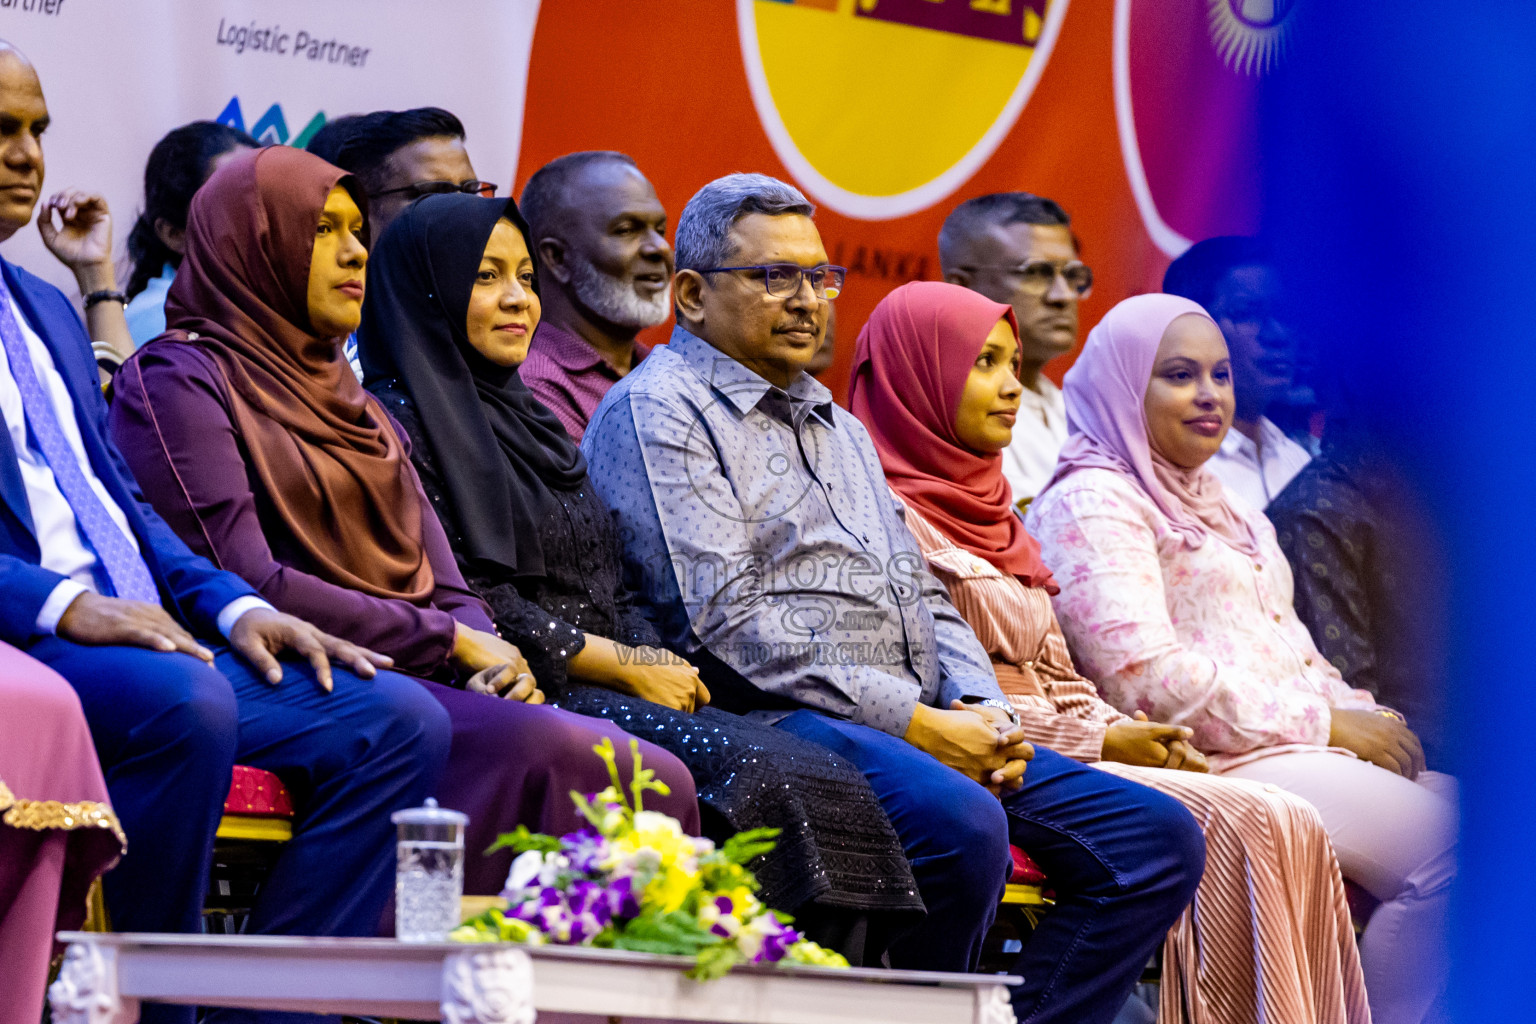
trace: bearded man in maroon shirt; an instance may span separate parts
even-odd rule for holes
[[[530,224],[544,312],[519,376],[556,416],[579,443],[591,416],[611,386],[647,356],[651,347],[638,340],[639,331],[665,322],[671,313],[672,248],[666,239],[667,215],[650,183],[628,155],[608,150],[572,153],[549,162],[531,177],[520,198],[520,207]]]

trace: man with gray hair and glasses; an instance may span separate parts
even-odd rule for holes
[[[1011,867],[1009,840],[1032,853],[1050,877],[1059,901],[1027,941],[1015,969],[1025,980],[1012,997],[1020,1021],[1104,1024],[1113,1019],[1164,932],[1187,906],[1203,869],[1204,842],[1192,816],[1166,796],[1027,744],[984,650],[930,572],[889,490],[868,434],[804,369],[817,349],[845,270],[828,264],[810,204],[794,187],[764,175],[734,174],[709,183],[690,200],[678,225],[673,289],[678,323],[670,343],[613,386],[591,420],[583,444],[594,487],[617,517],[627,567],[668,645],[698,662],[721,706],[758,717],[839,753],[865,774],[902,841],[928,915],[889,949],[893,967],[958,971],[973,969]]]

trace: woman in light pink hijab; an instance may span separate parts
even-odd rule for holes
[[[1315,804],[1332,839],[1343,874],[1380,902],[1362,937],[1361,960],[1375,1024],[1415,1024],[1444,1020],[1445,955],[1440,937],[1455,864],[1456,809],[1454,779],[1425,770],[1420,744],[1400,715],[1345,684],[1294,614],[1291,570],[1264,515],[1229,499],[1205,463],[1218,450],[1232,420],[1234,401],[1228,353],[1221,331],[1198,304],[1168,295],[1142,295],[1121,302],[1095,327],[1064,385],[1070,435],[1050,484],[1031,506],[1028,523],[1062,590],[1052,602],[1079,667],[1120,711],[1190,728],[1216,773],[1280,786]]]
[[[1156,294],[1135,297],[1120,304],[1095,329],[1088,345],[1063,381],[1068,408],[1069,439],[1060,455],[1051,484],[1078,468],[1097,467],[1133,476],[1189,547],[1198,548],[1212,531],[1248,555],[1259,548],[1253,528],[1230,504],[1219,479],[1202,464],[1191,469],[1176,465],[1150,446],[1143,398],[1152,375],[1154,361],[1164,330],[1180,317],[1191,316],[1215,323],[1200,305],[1179,296]]]

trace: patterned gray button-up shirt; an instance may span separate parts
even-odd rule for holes
[[[615,515],[629,576],[650,607],[666,643],[689,654],[703,647],[764,691],[901,737],[917,701],[945,708],[953,698],[1002,698],[988,656],[931,574],[886,485],[876,451],[862,424],[834,403],[826,388],[803,372],[785,391],[680,327],[670,341],[615,385],[592,417],[582,444],[595,488]]]

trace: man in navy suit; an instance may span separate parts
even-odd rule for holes
[[[0,259],[0,637],[60,672],[80,695],[130,849],[105,880],[108,912],[119,931],[197,932],[214,836],[235,761],[273,770],[293,788],[299,808],[295,831],[252,910],[250,932],[363,936],[374,931],[389,893],[392,859],[390,811],[418,803],[431,792],[447,759],[448,716],[421,684],[385,670],[386,658],[337,639],[264,603],[246,583],[193,554],[146,504],[109,435],[89,337],[61,291]],[[0,242],[28,224],[40,195],[44,166],[40,139],[49,119],[38,77],[26,57],[0,41]],[[101,198],[74,191],[50,199],[38,223],[46,244],[75,273],[90,306],[121,302],[113,293],[110,219]],[[146,1006],[144,1020],[191,1022],[191,1008]]]

